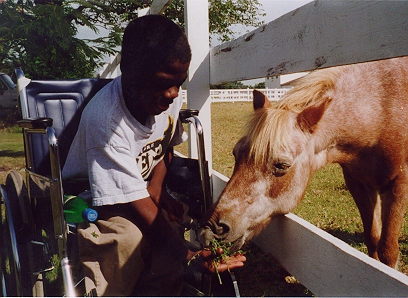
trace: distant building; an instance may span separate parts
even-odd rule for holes
[[[305,76],[309,72],[303,72],[299,73],[285,75],[277,76],[266,77],[265,80],[265,87],[269,89],[281,88],[284,87],[286,88],[291,87],[293,82],[301,77]]]
[[[265,87],[269,89],[281,88],[281,83],[280,76],[274,76],[270,77],[266,77],[265,80]]]

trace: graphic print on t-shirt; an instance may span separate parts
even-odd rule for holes
[[[153,141],[146,144],[142,149],[141,153],[136,157],[136,162],[144,180],[148,178],[153,168],[153,164],[164,156],[170,143],[175,126],[173,117],[170,114],[168,117],[168,125],[163,134],[163,138],[157,139]]]

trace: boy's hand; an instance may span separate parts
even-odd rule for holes
[[[244,262],[246,261],[246,257],[245,256],[241,254],[237,254],[232,256],[228,256],[223,260],[214,264],[213,260],[215,256],[213,255],[211,251],[207,250],[203,250],[201,254],[202,259],[203,257],[204,263],[204,268],[206,268],[209,272],[214,273],[219,272],[223,272],[229,269],[239,268],[240,267],[244,266]],[[216,264],[217,266],[217,271],[214,265]],[[222,252],[223,251],[219,252],[221,254]]]
[[[246,261],[246,257],[242,254],[238,254],[231,256],[226,257],[222,262],[216,262],[218,263],[212,262],[216,256],[209,250],[202,250],[196,255],[195,259],[192,263],[197,270],[201,271],[205,271],[214,274],[218,272],[223,272],[230,269],[238,268],[244,266],[244,262]],[[220,251],[219,254],[222,254],[222,251]],[[214,266],[216,263],[216,269]]]

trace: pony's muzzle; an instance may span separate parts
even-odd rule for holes
[[[205,222],[199,230],[197,234],[199,242],[205,247],[207,247],[210,245],[210,241],[214,239],[220,240],[224,239],[226,234],[230,231],[230,229],[229,225],[224,222],[217,222],[213,220],[208,220],[210,221]]]
[[[198,241],[199,241],[203,248],[206,248],[210,246],[210,244],[211,240],[215,238],[215,236],[211,229],[209,227],[205,227],[200,229],[197,234]]]

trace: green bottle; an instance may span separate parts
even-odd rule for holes
[[[88,204],[82,197],[70,195],[64,195],[64,213],[66,222],[71,223],[80,223],[85,221],[92,222],[96,221],[98,217],[98,212],[94,209],[90,208]]]

